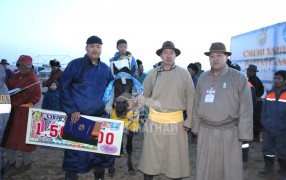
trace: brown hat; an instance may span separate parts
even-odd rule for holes
[[[179,56],[181,53],[182,52],[178,49],[176,49],[174,43],[170,41],[165,41],[162,46],[162,48],[157,50],[156,53],[159,57],[161,55],[163,50],[166,49],[173,49],[175,52],[176,56]]]
[[[207,56],[211,55],[210,54],[210,53],[215,52],[223,52],[227,55],[230,56],[231,54],[231,52],[227,52],[226,49],[225,45],[223,43],[219,42],[214,42],[216,43],[212,43],[210,48],[209,51],[210,52],[207,52],[203,53]]]
[[[3,64],[9,65],[9,64],[6,59],[2,59],[0,64],[2,64],[5,65]]]

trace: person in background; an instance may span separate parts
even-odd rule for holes
[[[274,73],[274,85],[272,89],[268,91],[265,100],[263,104],[261,116],[261,123],[263,127],[263,141],[262,152],[264,159],[265,165],[263,169],[259,171],[259,175],[263,176],[268,175],[273,172],[275,157],[277,156],[280,168],[281,180],[286,180],[286,71],[280,70]]]
[[[261,81],[257,76],[256,73],[259,72],[257,68],[257,66],[250,64],[248,68],[247,69],[247,73],[248,81],[255,87],[256,97],[256,105],[254,109],[253,120],[253,125],[254,141],[255,141],[259,142],[262,131],[262,127],[260,122],[261,112],[263,102],[261,97],[264,93],[264,87]]]
[[[11,104],[9,92],[7,86],[6,88],[5,79],[6,75],[4,67],[1,67],[0,65],[0,95],[1,99],[0,104],[0,143],[2,142],[3,134],[8,120],[10,115],[11,109]],[[0,155],[1,173],[0,180],[4,178],[3,177],[5,172],[5,163],[3,155],[4,151],[5,152],[3,148],[1,148],[0,151]]]
[[[160,62],[154,64],[153,67],[154,68],[161,66],[162,61],[158,61]]]
[[[59,88],[59,84],[55,79],[51,84],[47,92],[44,93],[44,97],[42,103],[42,109],[53,110],[57,111],[61,111],[60,105]]]
[[[176,57],[180,55],[181,51],[170,41],[163,42],[162,48],[156,50],[156,54],[161,57],[162,61],[161,66],[159,66],[149,72],[143,83],[144,89],[144,96],[142,95],[137,96],[138,107],[145,105],[149,108],[149,115],[145,123],[144,134],[143,149],[138,169],[144,173],[144,180],[151,180],[155,175],[163,174],[169,178],[178,180],[190,175],[188,144],[188,138],[187,133],[191,126],[192,111],[194,94],[194,86],[189,72],[185,69],[176,65],[175,62]],[[183,110],[187,110],[188,117],[185,121],[183,115]]]
[[[132,54],[128,51],[127,52],[128,47],[127,42],[125,39],[119,39],[116,44],[116,49],[117,47],[118,52],[115,53],[113,58],[110,59],[110,62],[116,61],[124,59],[128,59],[130,64],[131,75],[137,79],[138,80],[140,80],[138,72],[138,67],[135,59]]]
[[[251,93],[246,77],[241,73],[227,66],[226,62],[231,53],[227,51],[224,44],[220,42],[216,42],[211,44],[209,51],[204,53],[209,59],[211,70],[204,72],[199,78],[195,93],[192,124],[192,132],[198,135],[197,147],[196,180],[207,180],[211,179],[220,180],[229,180],[227,179],[243,180],[242,149],[242,142],[247,141],[251,141],[253,137],[253,113]]]
[[[198,66],[193,63],[190,63],[187,67],[188,70],[190,74],[193,81],[195,87],[196,87],[198,79],[196,76],[196,75],[198,72]]]
[[[9,64],[6,59],[2,59],[0,64],[4,67],[6,75],[5,82],[6,84],[9,78],[10,79],[12,77],[13,73],[14,72],[10,69],[8,67]]]
[[[143,64],[141,60],[137,59],[136,61],[138,66],[138,69],[139,77],[141,81],[139,82],[143,83],[144,80],[147,75],[148,74],[144,73],[144,68]]]
[[[249,155],[249,142],[242,142],[242,154],[243,164],[243,168],[246,168],[247,166],[248,159]],[[256,95],[254,86],[249,82],[248,83],[248,84],[251,90],[252,97],[253,109],[255,108],[256,102]],[[241,67],[236,63],[228,64],[228,66],[235,69],[239,71],[241,71]]]
[[[48,88],[50,87],[52,82],[55,81],[60,82],[61,77],[62,73],[62,70],[59,68],[61,67],[60,62],[55,59],[54,60],[50,60],[50,65],[52,70],[48,80],[44,81],[43,80],[42,87],[48,87]]]
[[[200,62],[196,62],[193,64],[197,65],[198,69],[196,76],[198,79],[199,77],[204,71],[203,69],[202,71],[202,66]]]
[[[87,53],[83,57],[72,60],[65,69],[62,75],[60,85],[60,104],[62,109],[67,115],[71,117],[72,122],[77,122],[81,115],[86,115],[106,118],[110,118],[105,112],[105,105],[102,98],[108,83],[114,79],[110,67],[101,61],[100,57],[102,50],[102,40],[96,36],[92,36],[87,39],[85,49]],[[62,166],[65,173],[65,180],[74,180],[78,179],[78,173],[85,173],[92,169],[96,180],[104,179],[105,173],[105,168],[111,167],[115,161],[115,157],[110,155],[66,149],[64,153],[63,165]]]
[[[11,96],[11,100],[12,108],[11,115],[7,124],[3,138],[2,147],[7,149],[7,169],[16,169],[19,173],[31,169],[31,152],[35,150],[36,146],[25,143],[27,127],[29,108],[33,108],[36,103],[38,103],[41,97],[41,91],[38,77],[35,75],[32,65],[32,58],[27,55],[21,55],[18,60],[16,64],[19,70],[19,72],[15,74],[8,80],[7,85],[8,89],[11,90],[17,88],[25,89]],[[20,153],[22,158],[20,162],[16,164],[16,159],[19,159],[15,156]]]

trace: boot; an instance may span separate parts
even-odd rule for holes
[[[247,147],[248,143],[243,143],[242,148],[242,156],[243,164],[243,168],[244,170],[247,166],[248,158],[249,151],[249,147]]]
[[[66,171],[65,174],[65,180],[78,180],[78,176],[76,172],[70,171]]]
[[[278,160],[280,168],[280,172],[281,176],[280,174],[280,180],[286,180],[286,160],[283,160],[278,158]]]
[[[102,167],[96,166],[94,169],[94,174],[95,180],[104,180],[105,173],[105,169]]]
[[[153,175],[144,174],[144,180],[153,180]]]
[[[115,173],[115,168],[113,164],[112,166],[108,168],[108,176],[110,177],[114,177]]]
[[[274,164],[275,157],[264,156],[265,165],[263,169],[258,172],[259,175],[264,176],[269,174],[273,172]]]

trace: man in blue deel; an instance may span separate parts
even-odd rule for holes
[[[113,76],[109,67],[105,63],[101,62],[100,58],[102,47],[102,40],[96,36],[90,36],[86,42],[86,53],[84,57],[72,60],[63,72],[60,85],[60,101],[62,110],[69,116],[71,116],[71,121],[75,122],[79,119],[80,115],[87,115],[101,117],[108,117],[104,110],[105,109],[105,105],[102,99],[106,87],[111,80],[113,80]],[[65,180],[74,180],[78,179],[78,173],[85,173],[92,169],[94,170],[95,179],[104,179],[105,169],[111,166],[114,162],[114,156],[80,151],[66,149],[64,154],[63,165],[63,169],[65,172]]]

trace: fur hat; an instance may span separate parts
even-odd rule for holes
[[[225,45],[223,43],[219,42],[214,42],[216,43],[212,43],[210,48],[209,51],[210,52],[207,52],[203,53],[207,56],[211,55],[210,54],[210,53],[215,52],[223,52],[227,55],[230,56],[231,54],[231,52],[227,52],[226,49]]]
[[[54,60],[50,60],[50,66],[54,66],[61,67],[60,62],[55,59]]]
[[[19,61],[27,63],[31,65],[32,65],[32,57],[31,57],[27,55],[21,55],[18,60]]]
[[[156,53],[159,57],[161,55],[163,50],[166,49],[173,49],[175,52],[176,56],[178,56],[182,53],[181,52],[179,49],[175,48],[175,46],[173,42],[169,41],[165,41],[162,46],[162,48],[157,50]]]

